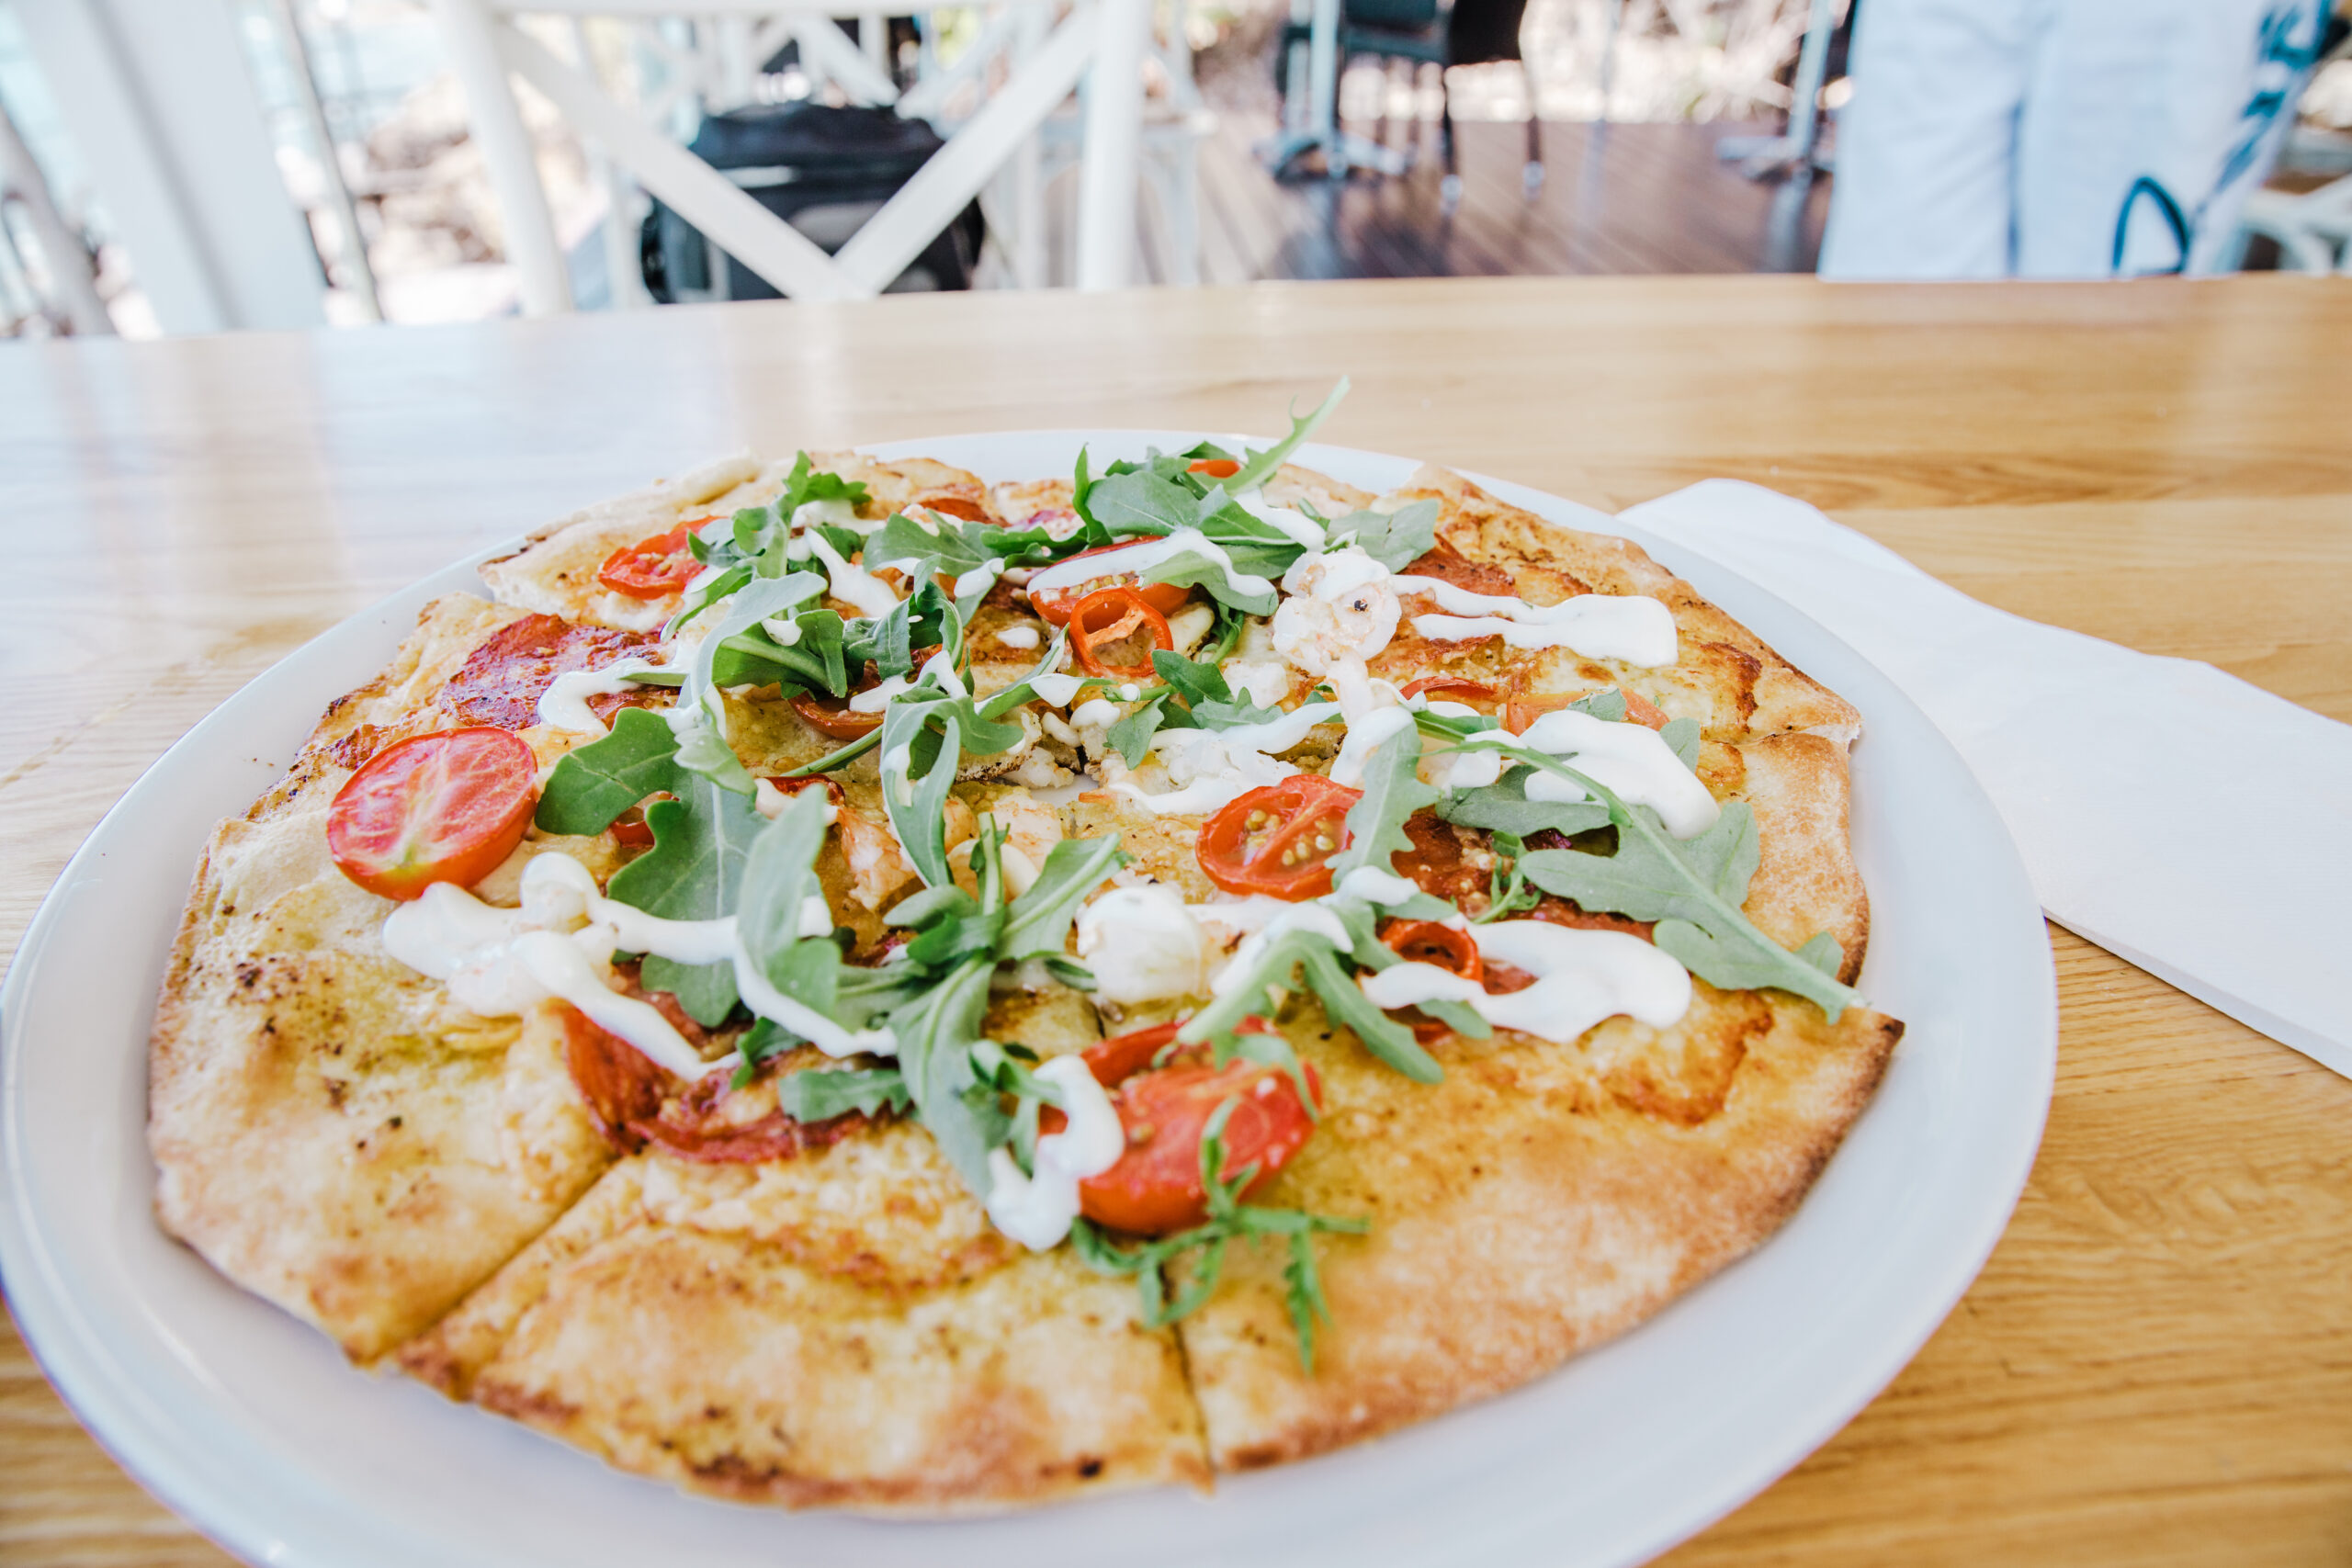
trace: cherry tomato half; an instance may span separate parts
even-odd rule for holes
[[[1165,615],[1135,588],[1122,585],[1091,592],[1072,611],[1069,622],[1073,648],[1080,663],[1091,674],[1138,680],[1151,679],[1155,672],[1149,658],[1151,648],[1173,651],[1173,637]],[[1101,651],[1140,635],[1148,634],[1149,640],[1140,662],[1130,664],[1105,663]]]
[[[1490,702],[1498,696],[1497,689],[1490,684],[1459,676],[1438,674],[1417,678],[1401,688],[1401,696],[1428,695],[1441,699],[1467,703]]]
[[[1538,718],[1548,713],[1563,710],[1591,694],[1569,694],[1515,696],[1505,705],[1504,727],[1514,733],[1521,733]],[[1665,713],[1636,694],[1619,688],[1626,703],[1625,720],[1660,731],[1669,720]]]
[[[614,550],[604,561],[597,575],[604,586],[624,596],[651,601],[682,590],[702,570],[702,563],[694,558],[687,537],[694,529],[714,519],[706,516],[683,523],[667,532]]]
[[[1171,584],[1138,584],[1134,571],[1121,571],[1113,567],[1099,577],[1041,592],[1033,587],[1028,595],[1035,612],[1055,627],[1068,624],[1072,610],[1093,592],[1111,586],[1129,586],[1162,615],[1173,614],[1190,597],[1190,589]],[[1091,548],[1071,557],[1071,560],[1130,549],[1155,542],[1148,539],[1125,541]]]
[[[657,792],[637,806],[628,808],[610,824],[609,829],[617,845],[625,847],[651,847],[657,839],[645,813],[651,804],[677,798],[669,791]]]
[[[1177,1020],[1102,1040],[1083,1052],[1082,1057],[1097,1082],[1106,1089],[1114,1088],[1131,1076],[1145,1069],[1161,1049],[1171,1044],[1187,1020]],[[1278,1032],[1263,1019],[1253,1015],[1246,1018],[1237,1029],[1238,1033],[1272,1034]],[[1061,1114],[1048,1110],[1053,1117]]]
[[[851,710],[847,698],[835,698],[826,694],[805,693],[791,697],[790,705],[802,721],[820,733],[834,739],[850,740],[860,739],[881,727],[885,717],[881,712],[865,713]]]
[[[1080,1184],[1080,1211],[1091,1221],[1115,1230],[1141,1235],[1163,1235],[1201,1223],[1206,1216],[1206,1194],[1201,1179],[1200,1147],[1208,1122],[1227,1100],[1236,1101],[1222,1132],[1226,1157],[1218,1175],[1228,1180],[1253,1163],[1258,1168],[1243,1196],[1260,1190],[1304,1145],[1315,1125],[1290,1077],[1283,1070],[1237,1058],[1221,1069],[1211,1066],[1206,1046],[1182,1047],[1170,1064],[1125,1076],[1111,1097],[1126,1137],[1126,1150],[1110,1169]],[[1041,1130],[1054,1131],[1060,1119],[1057,1113],[1041,1120]],[[1306,1081],[1319,1101],[1320,1084],[1310,1066]],[[1137,1033],[1174,1035],[1177,1024]]]
[[[1192,463],[1187,470],[1192,473],[1204,475],[1216,479],[1230,479],[1238,472],[1241,466],[1238,461],[1228,458],[1204,458]]]
[[[1196,840],[1195,857],[1205,875],[1221,889],[1238,894],[1262,893],[1296,902],[1330,893],[1334,884],[1328,858],[1348,841],[1343,818],[1363,793],[1315,774],[1298,774],[1274,784],[1250,790],[1218,811],[1204,826]]]
[[[1464,978],[1476,981],[1483,978],[1482,957],[1470,932],[1435,921],[1391,920],[1381,931],[1381,942],[1408,962],[1429,963]]]
[[[537,796],[537,761],[529,745],[501,728],[477,727],[413,737],[378,752],[346,782],[331,805],[326,834],[333,859],[347,877],[371,892],[400,900],[413,900],[435,881],[471,886],[501,863],[521,841],[530,823]]]

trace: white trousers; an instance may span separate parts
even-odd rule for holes
[[[2331,0],[1860,0],[1851,72],[1855,94],[1839,119],[1831,209],[1819,267],[1824,276],[1849,278],[2098,277],[2212,270],[2235,264],[2237,209],[2275,162],[2324,25]]]

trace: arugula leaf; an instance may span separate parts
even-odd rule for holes
[[[1528,852],[1522,840],[1511,833],[1498,830],[1491,834],[1497,860],[1490,871],[1488,908],[1472,919],[1472,924],[1487,923],[1541,905],[1542,894],[1527,887],[1524,874],[1519,863]],[[1505,875],[1506,862],[1510,869]]]
[[[790,619],[791,641],[780,644],[765,620],[746,631],[721,639],[712,659],[712,683],[722,688],[775,683],[786,691],[820,692],[837,697],[849,694],[849,666],[844,650],[844,623],[836,612],[820,608],[802,611]]]
[[[1622,689],[1611,688],[1581,698],[1567,705],[1571,711],[1580,711],[1607,721],[1625,722],[1629,704]]]
[[[830,933],[803,937],[800,927],[803,908],[812,897],[821,901],[824,894],[813,865],[827,839],[826,807],[821,791],[797,792],[776,818],[757,834],[745,859],[737,909],[739,937],[747,956],[765,978],[789,998],[825,1016],[835,1012],[842,961],[841,950]]]
[[[1345,897],[1329,897],[1320,901],[1338,917],[1353,943],[1348,954],[1358,966],[1376,974],[1406,960],[1378,939],[1379,918],[1373,906]],[[1421,1011],[1442,1021],[1465,1038],[1483,1039],[1491,1036],[1491,1025],[1467,1003],[1435,999],[1419,1004]],[[1380,912],[1407,920],[1445,920],[1459,913],[1451,903],[1420,893],[1402,905],[1387,907]]]
[[[654,803],[645,813],[655,840],[652,847],[613,875],[606,891],[611,897],[668,919],[714,919],[736,912],[747,854],[753,840],[767,825],[748,798],[700,776],[681,773],[670,786],[678,798]],[[648,991],[672,990],[687,1014],[707,1028],[723,1022],[738,1000],[731,964],[684,964],[652,954],[644,960],[640,981]]]
[[[1759,857],[1753,815],[1744,801],[1724,806],[1713,828],[1690,840],[1675,840],[1650,808],[1628,807],[1614,792],[1558,760],[1527,747],[1505,746],[1507,753],[1575,782],[1604,805],[1620,838],[1615,854],[1603,856],[1570,850],[1535,852],[1519,863],[1529,882],[1590,909],[1607,910],[1680,927],[1657,944],[1702,979],[1734,990],[1772,985],[1813,1000],[1833,1023],[1846,1007],[1862,1005],[1860,995],[1837,982],[1823,934],[1808,941],[1800,953],[1783,949],[1751,923],[1739,908]]]
[[[606,737],[573,750],[559,760],[541,795],[534,820],[541,831],[556,834],[591,834],[602,832],[620,815],[652,794],[673,789],[679,771],[674,762],[677,737],[662,716],[639,707],[618,709]]]
[[[1327,530],[1334,548],[1351,541],[1396,573],[1433,548],[1439,507],[1434,500],[1409,501],[1389,514],[1364,509],[1332,522]]]
[[[1106,728],[1105,739],[1110,747],[1118,752],[1130,769],[1140,767],[1155,735],[1167,720],[1168,700],[1172,693],[1164,688],[1149,694],[1129,712]]]
[[[1706,832],[1690,840],[1674,840],[1660,829],[1655,837],[1621,829],[1616,853],[1604,855],[1569,849],[1533,852],[1522,859],[1522,873],[1538,886],[1592,909],[1623,913],[1638,919],[1690,919],[1704,914],[1709,898],[1740,904],[1759,860],[1759,843],[1752,811],[1744,801],[1724,805],[1717,820]],[[1631,812],[1657,820],[1649,807],[1634,807]]]
[[[777,1082],[777,1101],[784,1113],[799,1122],[820,1122],[856,1111],[872,1117],[885,1111],[904,1111],[912,1102],[900,1068],[895,1067],[835,1069],[810,1068],[786,1075]]]
[[[1233,981],[1219,976],[1220,995],[1186,1022],[1178,1038],[1184,1043],[1216,1042],[1220,1059],[1230,1053],[1241,1022],[1250,1014],[1268,1010],[1272,992],[1289,988],[1299,971],[1321,1000],[1330,1020],[1354,1031],[1370,1053],[1415,1082],[1438,1082],[1443,1070],[1414,1039],[1410,1032],[1373,1005],[1352,980],[1351,967],[1340,962],[1338,950],[1327,934],[1295,927],[1279,934],[1261,951],[1251,967]]]
[[[1283,716],[1279,706],[1261,706],[1248,694],[1236,698],[1215,660],[1187,659],[1163,650],[1154,650],[1152,658],[1155,671],[1185,705],[1183,713],[1191,727],[1216,730],[1262,723]],[[1170,714],[1166,728],[1187,728]]]
[[[978,1039],[995,964],[989,956],[969,957],[937,983],[891,1013],[889,1025],[898,1042],[899,1068],[918,1115],[945,1156],[975,1193],[987,1194],[991,1184],[987,1167],[989,1152],[1003,1144],[1011,1124],[993,1089],[981,1081],[973,1066],[971,1045]]]
[[[1318,1233],[1366,1234],[1371,1222],[1362,1217],[1334,1217],[1245,1202],[1240,1195],[1259,1172],[1255,1161],[1226,1178],[1225,1129],[1238,1098],[1223,1102],[1204,1128],[1199,1152],[1200,1170],[1209,1214],[1204,1224],[1155,1240],[1124,1247],[1083,1218],[1074,1223],[1071,1240],[1080,1259],[1098,1271],[1137,1278],[1145,1326],[1156,1329],[1181,1320],[1210,1299],[1219,1282],[1226,1251],[1233,1241],[1261,1236],[1284,1239],[1289,1254],[1284,1269],[1288,1313],[1294,1326],[1302,1370],[1312,1374],[1316,1322],[1329,1320],[1311,1238]],[[1171,1293],[1170,1268],[1191,1255],[1187,1283]]]
[[[1361,797],[1350,809],[1345,819],[1349,841],[1328,861],[1335,881],[1365,865],[1393,873],[1393,854],[1413,848],[1403,824],[1416,812],[1444,799],[1446,791],[1420,782],[1417,771],[1422,753],[1422,740],[1417,729],[1408,724],[1383,741],[1364,759]]]
[[[1293,415],[1291,434],[1265,450],[1248,454],[1238,472],[1223,482],[1231,493],[1239,494],[1262,486],[1302,443],[1334,412],[1351,387],[1348,378],[1342,376],[1320,405],[1304,418]]]
[[[1687,768],[1696,773],[1702,739],[1702,728],[1699,720],[1686,716],[1670,720],[1660,732],[1661,738]]]
[[[1200,498],[1194,491],[1148,468],[1113,473],[1092,483],[1087,492],[1088,515],[1115,536],[1160,536],[1198,524]]]
[[[1437,805],[1438,816],[1458,825],[1525,839],[1548,829],[1570,837],[1608,824],[1608,809],[1597,802],[1530,801],[1524,792],[1533,770],[1515,767],[1493,784],[1465,790]]]
[[[718,576],[684,596],[681,607],[663,626],[662,636],[665,639],[675,635],[678,629],[714,604],[737,592],[752,580],[755,570],[750,562],[738,562],[726,568]]]
[[[917,583],[933,582],[938,574],[956,580],[991,560],[1012,567],[1042,565],[1075,550],[1077,542],[1059,540],[1044,529],[1016,529],[935,513],[921,519],[903,512],[892,516],[865,545],[868,567],[888,564],[906,571]],[[956,598],[958,609],[968,617],[993,582]]]
[[[943,705],[898,702],[888,705],[880,735],[884,750],[881,774],[884,806],[891,827],[925,886],[937,886],[952,883],[945,845],[945,802],[961,761],[961,729],[955,713]],[[916,773],[924,763],[914,755],[917,744],[932,738],[925,722],[938,710],[944,728],[933,743],[927,773]]]
[[[1061,840],[1053,846],[1035,883],[1012,902],[997,952],[1000,960],[1015,962],[1035,955],[1062,953],[1067,935],[1080,905],[1128,858],[1121,852],[1119,835]]]

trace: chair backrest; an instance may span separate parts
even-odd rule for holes
[[[651,195],[787,297],[803,299],[871,297],[883,291],[969,204],[978,191],[1085,76],[1089,81],[1079,219],[1078,287],[1100,290],[1132,282],[1143,61],[1151,0],[1078,0],[1035,50],[1014,62],[1003,85],[837,254],[830,254],[718,172],[610,97],[592,74],[555,56],[510,20],[522,12],[647,17],[670,9],[662,0],[432,0],[506,225],[509,257],[519,271],[525,310],[535,315],[570,309],[570,289],[531,143],[512,94],[509,73],[528,82],[577,130],[630,171]],[[684,0],[697,16],[743,23],[788,17],[806,55],[817,50],[835,80],[866,84],[868,98],[897,98],[894,85],[829,18],[859,13],[856,0],[813,0],[797,7],[767,0]],[[1014,10],[1052,0],[1012,0]],[[914,113],[911,92],[898,107]]]
[[[1449,59],[1453,65],[1522,60],[1521,33],[1527,0],[1455,0],[1449,20]]]

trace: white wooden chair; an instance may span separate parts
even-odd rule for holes
[[[1034,36],[1053,0],[1010,0],[989,22],[978,43],[953,66],[900,96],[883,66],[831,22],[831,17],[866,15],[855,0],[820,0],[792,7],[772,0],[432,0],[506,225],[509,258],[517,269],[526,313],[559,313],[571,305],[563,258],[508,73],[521,77],[660,200],[787,297],[807,301],[877,296],[1015,155],[1084,76],[1087,80],[1076,284],[1082,289],[1121,288],[1133,281],[1142,75],[1151,0],[1078,0],[1035,48],[1017,56],[1008,77],[919,172],[835,254],[830,255],[719,173],[608,96],[589,71],[558,57],[512,24],[520,13],[648,18],[675,14],[683,4],[718,26],[719,70],[742,84],[786,38],[798,39],[804,63],[865,102],[896,105],[901,114],[925,116],[980,73],[1024,25]],[[682,68],[676,92],[698,89],[708,78]]]

